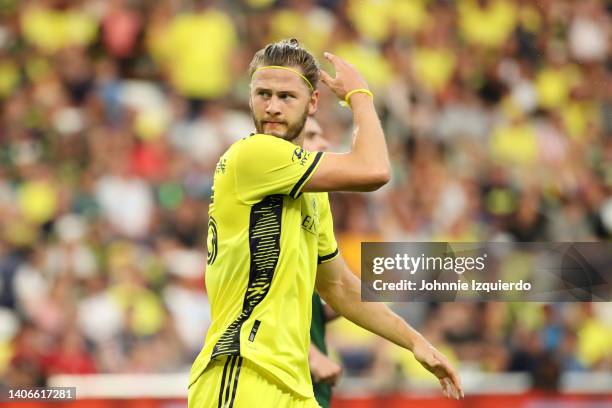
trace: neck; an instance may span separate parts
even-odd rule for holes
[[[290,142],[301,147],[303,147],[304,139],[304,137],[303,132]]]

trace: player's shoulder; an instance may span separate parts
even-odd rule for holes
[[[260,147],[262,148],[277,147],[294,148],[297,146],[292,143],[279,137],[271,135],[258,133],[254,133],[249,136],[244,138],[237,142],[243,147],[250,148],[256,148]]]
[[[251,133],[250,135],[242,138],[236,141],[229,146],[222,156],[230,156],[234,154],[243,150],[251,150],[260,148],[276,144],[276,137],[268,135]]]
[[[256,158],[274,161],[291,159],[292,161],[304,159],[308,154],[302,147],[283,139],[272,135],[262,134],[253,134],[236,142],[234,145],[240,160],[248,160],[248,158]]]

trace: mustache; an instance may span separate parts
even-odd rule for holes
[[[259,122],[264,123],[273,123],[286,124],[288,123],[284,121],[274,120],[268,119],[270,120],[263,119]]]

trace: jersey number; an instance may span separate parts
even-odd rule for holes
[[[210,217],[208,224],[207,247],[208,252],[207,261],[207,265],[212,265],[217,257],[218,245],[218,238],[217,227],[216,222],[213,217]]]

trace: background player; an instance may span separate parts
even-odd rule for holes
[[[342,373],[342,367],[337,363],[328,357],[327,345],[325,339],[326,327],[326,323],[340,316],[330,307],[322,301],[319,295],[315,291],[312,301],[312,317],[310,333],[311,339],[311,343],[309,353],[309,365],[313,383],[313,389],[316,400],[322,408],[329,408],[332,394],[332,386],[336,384]],[[323,135],[321,127],[317,120],[313,116],[309,116],[303,129],[304,137],[303,147],[308,150],[313,151],[327,151],[329,146],[329,142]]]

